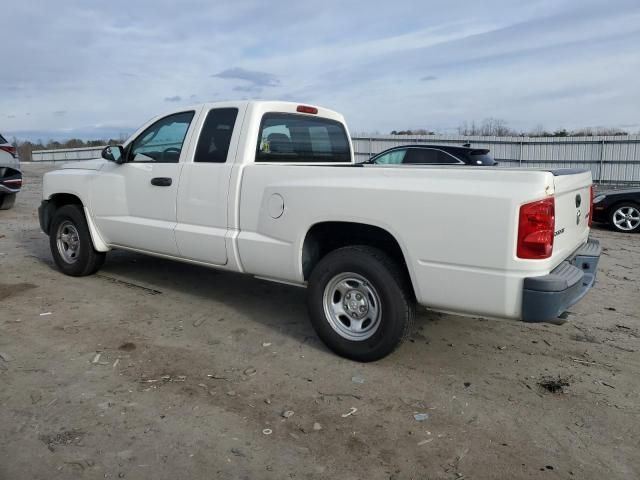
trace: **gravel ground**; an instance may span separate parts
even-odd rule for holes
[[[112,252],[99,274],[83,278],[64,277],[53,267],[46,236],[39,231],[36,208],[39,203],[43,166],[25,165],[26,183],[14,209],[0,214],[0,479],[130,478],[135,479],[284,479],[526,478],[627,479],[640,478],[640,235],[623,235],[602,228],[593,231],[604,247],[597,286],[572,311],[569,322],[562,326],[476,319],[421,311],[412,339],[391,356],[372,364],[359,364],[336,357],[317,340],[305,314],[305,290],[125,252]]]

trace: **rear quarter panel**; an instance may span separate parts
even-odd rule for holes
[[[549,273],[551,260],[525,261],[516,258],[517,215],[521,204],[553,194],[553,176],[547,172],[486,169],[475,167],[366,168],[293,165],[253,164],[245,167],[242,182],[239,215],[238,247],[242,265],[246,272],[303,284],[301,253],[305,235],[314,224],[325,221],[346,221],[375,225],[385,229],[394,236],[402,248],[418,300],[422,304],[437,309],[502,317],[518,317],[520,313],[522,280],[527,276]],[[285,210],[281,218],[273,219],[269,213],[269,199],[276,193],[284,198]]]

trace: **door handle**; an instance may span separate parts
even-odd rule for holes
[[[156,177],[151,179],[151,184],[155,186],[171,186],[172,184],[172,178],[166,177]]]

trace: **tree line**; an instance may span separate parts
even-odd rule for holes
[[[464,136],[517,136],[540,137],[563,137],[586,136],[620,136],[629,135],[629,132],[619,128],[603,127],[589,127],[572,130],[568,130],[565,128],[554,130],[547,130],[540,124],[533,129],[528,131],[518,131],[508,126],[507,121],[496,118],[486,118],[481,121],[464,121],[456,129],[458,134]],[[436,132],[426,129],[415,129],[413,130],[394,130],[390,132],[393,135],[435,135]]]

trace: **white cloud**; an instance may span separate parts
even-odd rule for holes
[[[11,20],[0,29],[3,63],[12,67],[0,69],[0,131],[93,132],[95,125],[109,125],[116,131],[128,130],[166,109],[167,103],[263,96],[316,103],[344,112],[354,131],[412,128],[454,129],[461,121],[501,116],[517,129],[542,124],[549,129],[561,127],[636,125],[640,91],[635,87],[640,73],[640,3],[624,0],[519,1],[493,0],[476,4],[458,0],[445,3],[410,0],[372,6],[370,2],[325,0],[322,8],[306,2],[219,1],[193,0],[178,3],[168,0],[114,1],[100,5],[78,0],[33,5],[25,1],[15,5]]]
[[[250,87],[260,88],[265,87],[274,87],[280,84],[280,80],[273,74],[265,72],[248,70],[239,67],[229,68],[211,76],[226,79],[234,79],[248,82]]]

